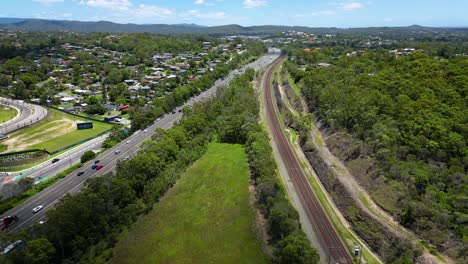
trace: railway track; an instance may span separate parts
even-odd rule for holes
[[[307,178],[302,169],[282,129],[279,118],[276,114],[275,103],[275,99],[272,93],[271,81],[274,70],[280,65],[284,58],[280,56],[266,72],[266,77],[264,80],[264,99],[266,107],[266,115],[272,131],[273,139],[276,143],[294,187],[310,221],[319,237],[320,242],[327,251],[328,258],[327,263],[339,263],[348,264],[353,263],[352,257],[343,242],[340,238],[312,190]]]

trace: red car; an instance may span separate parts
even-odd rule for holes
[[[96,170],[99,170],[103,168],[103,165],[98,165],[97,167],[96,165]]]

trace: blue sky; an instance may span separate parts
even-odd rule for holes
[[[163,23],[171,24],[180,23],[194,23],[211,26],[211,25],[238,24],[246,26],[253,25],[295,25],[317,27],[325,26],[344,27],[379,26],[405,26],[415,24],[427,26],[468,26],[468,0],[462,0],[372,0],[366,1],[350,0],[221,0],[0,0],[0,17],[42,18],[49,19],[92,21],[106,20],[121,23],[136,23],[140,24]]]

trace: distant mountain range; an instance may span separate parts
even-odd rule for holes
[[[87,32],[110,32],[114,33],[121,32],[133,33],[140,32],[144,32],[162,34],[198,34],[221,35],[232,35],[273,34],[290,30],[307,32],[312,33],[326,33],[330,34],[345,33],[368,33],[391,32],[396,30],[409,32],[414,31],[430,32],[439,31],[468,31],[468,28],[438,28],[424,27],[415,25],[407,27],[382,27],[360,28],[351,28],[347,29],[339,28],[324,28],[298,27],[269,25],[245,27],[237,25],[232,25],[214,26],[208,27],[195,24],[176,24],[172,25],[166,24],[122,24],[106,21],[90,22],[59,20],[27,19],[16,18],[0,18],[0,29],[6,29],[28,31],[64,31]]]
[[[0,24],[4,24],[15,23],[20,22],[25,20],[29,20],[28,19],[20,18],[1,18],[0,16]]]

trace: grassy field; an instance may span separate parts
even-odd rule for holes
[[[178,182],[161,200],[149,214],[142,217],[138,220],[133,230],[129,231],[117,244],[113,252],[113,258],[109,263],[251,263],[266,263],[268,259],[263,253],[255,229],[255,220],[254,211],[249,200],[249,172],[246,155],[242,146],[226,144],[212,144],[205,155],[191,167],[187,171]]]
[[[8,139],[3,141],[2,144],[9,146],[7,151],[18,151],[28,149],[45,149],[50,152],[54,151],[66,146],[87,138],[98,134],[106,130],[110,129],[112,125],[93,121],[94,129],[76,130],[76,121],[86,121],[86,119],[77,117],[52,109],[48,109],[48,116],[37,124],[29,128],[24,129],[10,135]]]
[[[0,123],[3,123],[9,120],[14,118],[17,114],[17,110],[13,108],[2,105],[0,105]]]

